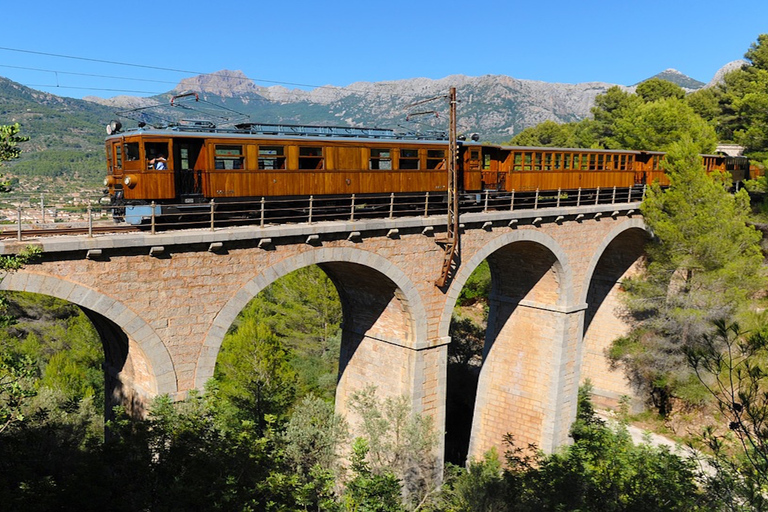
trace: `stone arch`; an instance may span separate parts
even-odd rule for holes
[[[491,266],[492,285],[488,323],[470,436],[469,457],[478,457],[493,446],[503,452],[502,439],[510,431],[522,445],[531,441],[548,452],[567,441],[568,426],[576,411],[575,362],[576,352],[572,326],[581,318],[581,308],[574,306],[574,275],[567,253],[553,237],[538,230],[520,229],[497,237],[472,254],[457,275],[449,290],[439,329],[439,335],[447,335],[452,311],[459,294],[470,275],[484,259]]]
[[[650,236],[642,218],[632,218],[618,225],[605,236],[593,256],[585,276],[585,281],[582,287],[582,296],[587,305],[582,333],[582,346],[580,381],[589,379],[592,385],[593,400],[598,406],[609,407],[617,407],[622,396],[634,397],[633,407],[636,411],[642,408],[642,401],[637,395],[621,369],[611,367],[606,352],[613,340],[626,333],[629,327],[620,315],[620,288],[622,280],[638,271],[638,265],[645,253],[644,248]]]
[[[5,275],[0,282],[0,289],[8,291],[28,292],[52,296],[78,305],[94,324],[102,340],[105,352],[107,370],[106,380],[115,379],[114,383],[123,387],[123,398],[133,403],[126,405],[136,413],[141,414],[146,401],[159,394],[175,395],[178,390],[174,366],[167,349],[152,327],[133,311],[118,300],[88,287],[50,275],[33,273],[26,269]],[[108,368],[112,368],[112,376]]]
[[[550,252],[555,257],[557,267],[556,271],[561,277],[561,291],[558,300],[559,305],[570,304],[573,298],[573,277],[571,267],[568,262],[567,254],[551,236],[536,230],[517,230],[497,237],[474,253],[470,259],[461,265],[446,294],[445,306],[441,316],[438,331],[438,337],[448,337],[453,309],[461,291],[472,273],[479,265],[491,255],[501,249],[517,242],[528,242],[540,245]]]
[[[217,314],[207,335],[198,360],[195,386],[201,390],[213,374],[216,360],[225,334],[240,312],[253,297],[279,278],[299,269],[313,264],[321,267],[336,285],[344,306],[350,308],[354,301],[347,297],[350,280],[378,279],[378,283],[387,283],[401,309],[400,326],[406,325],[405,337],[388,336],[384,325],[372,335],[386,344],[417,350],[427,347],[427,316],[425,307],[416,287],[404,272],[388,260],[372,252],[350,247],[334,248],[320,248],[289,257],[262,271],[243,286]],[[349,311],[345,311],[345,334],[364,336],[372,333],[352,332],[356,329],[362,329],[360,325],[348,325],[346,318]]]

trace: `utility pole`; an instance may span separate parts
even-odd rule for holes
[[[458,167],[457,118],[457,95],[455,87],[451,87],[448,95],[434,97],[411,104],[406,108],[410,108],[440,99],[447,99],[449,103],[449,154],[447,159],[448,167],[447,227],[446,236],[438,241],[444,245],[445,254],[440,276],[435,282],[437,287],[444,287],[456,263],[456,258],[459,252],[459,200],[457,171]],[[408,114],[405,120],[409,120],[413,117],[430,114],[439,115],[434,109]]]
[[[444,250],[445,254],[441,274],[435,283],[439,288],[445,286],[459,250],[459,201],[457,171],[458,165],[457,127],[456,114],[457,107],[456,88],[451,86],[449,97],[449,143],[448,176],[447,219],[447,226]]]

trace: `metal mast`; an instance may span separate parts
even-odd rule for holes
[[[449,95],[449,143],[448,176],[447,221],[447,229],[444,249],[445,253],[441,274],[435,284],[439,287],[443,287],[446,283],[453,267],[459,248],[459,201],[457,183],[457,169],[458,165],[457,158],[458,154],[457,139],[456,112],[457,108],[456,87],[451,87]]]

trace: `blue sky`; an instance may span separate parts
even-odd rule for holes
[[[260,85],[344,86],[359,81],[381,81],[423,77],[437,79],[453,74],[475,76],[498,74],[523,79],[570,83],[597,81],[631,85],[671,67],[707,83],[724,64],[741,58],[760,33],[768,33],[768,3],[763,0],[634,1],[630,0],[437,2],[432,0],[220,1],[96,1],[47,2],[15,2],[4,4],[0,48],[0,75],[30,87],[68,97],[158,94],[169,90],[184,77],[226,69],[241,70]]]

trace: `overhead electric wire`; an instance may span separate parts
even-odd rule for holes
[[[187,74],[194,76],[203,75],[211,75],[215,73],[179,69],[141,64],[127,63],[115,61],[67,55],[45,52],[4,47],[0,47],[0,50],[6,51],[40,55],[50,57],[60,58],[114,65],[132,67]],[[340,86],[321,85],[282,81],[257,78],[245,77],[235,75],[219,74],[228,78],[243,79],[253,82],[269,83],[279,85],[289,85],[299,87],[308,87],[316,89],[328,88],[350,90]],[[58,72],[54,70],[45,70],[51,72]]]
[[[216,76],[250,82],[258,86],[258,82],[286,86],[306,87],[314,90],[301,92],[289,91],[289,94],[306,94],[305,101],[322,100],[331,101],[337,96],[329,94],[331,89],[350,95],[374,96],[405,99],[401,94],[393,93],[382,90],[374,92],[370,90],[354,89],[349,87],[325,85],[318,85],[248,77],[241,72],[237,74],[217,72],[204,72],[141,64],[130,63],[101,59],[6,47],[0,47],[0,50],[58,58],[113,65],[147,69],[157,71],[188,74],[192,78],[200,76]],[[180,82],[152,79],[115,76],[107,75],[16,66],[2,64],[1,67],[29,70],[57,74],[57,85],[39,84],[24,84],[29,87],[43,87],[53,89],[67,89],[119,93],[142,94],[157,96],[171,92],[167,91],[158,92],[112,88],[62,85],[58,83],[58,74],[62,74],[116,80],[126,80],[177,85]],[[280,99],[270,99],[262,95],[262,101],[273,103],[281,103]],[[429,98],[409,105],[409,107],[436,99]],[[425,123],[417,122],[415,124],[430,126]],[[372,81],[373,86],[381,85]]]

